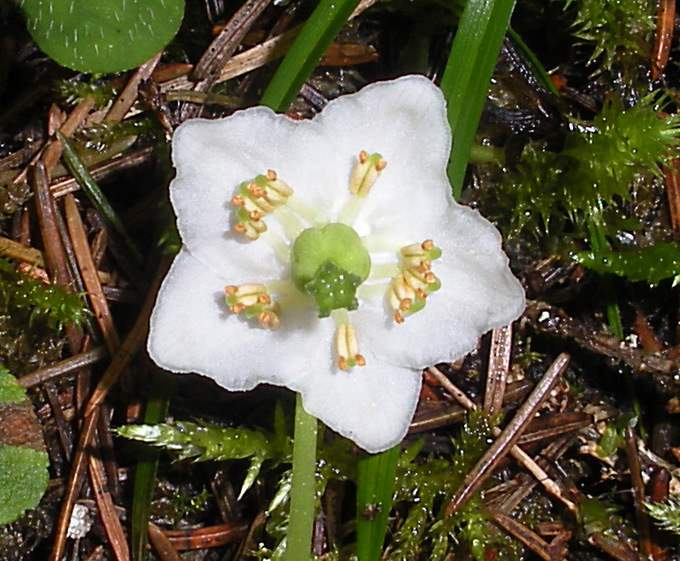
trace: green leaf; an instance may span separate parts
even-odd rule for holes
[[[5,445],[0,445],[0,525],[9,523],[15,520],[27,510],[36,507],[47,487],[49,458],[45,451],[29,448]]]
[[[162,49],[171,41],[179,29],[184,14],[184,0],[22,0],[20,4],[26,16],[28,29],[39,47],[48,55],[62,65],[79,71],[105,73],[121,71],[138,66]]]
[[[366,457],[359,460],[358,469],[357,506],[357,552],[359,561],[378,561],[381,555],[390,511],[392,506],[396,471],[400,455],[400,447],[396,446],[384,452]]]
[[[676,242],[661,242],[649,247],[626,250],[618,252],[610,251],[594,251],[577,253],[573,256],[576,261],[591,269],[600,273],[614,274],[623,277],[633,282],[647,282],[654,285],[666,279],[674,277],[676,284],[680,278],[680,244]]]
[[[336,36],[348,19],[358,4],[358,0],[321,0],[303,27],[300,33],[284,58],[262,96],[261,103],[277,111],[285,111],[294,100],[298,92]]]
[[[468,0],[460,20],[444,74],[440,86],[448,102],[448,117],[453,133],[453,147],[448,172],[455,198],[460,198],[468,160],[500,48],[515,4],[515,0]]]

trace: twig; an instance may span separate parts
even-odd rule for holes
[[[212,42],[202,56],[194,69],[192,77],[196,82],[192,90],[198,92],[207,92],[216,82],[225,63],[237,49],[246,34],[266,7],[270,4],[271,0],[248,0],[238,9],[220,33]],[[180,121],[199,115],[202,108],[201,105],[186,104],[181,112]]]
[[[524,316],[529,322],[532,328],[539,333],[572,340],[581,347],[597,354],[612,358],[624,362],[636,371],[666,376],[669,383],[675,382],[672,374],[676,372],[680,366],[677,360],[669,358],[667,353],[660,353],[650,354],[638,349],[623,346],[617,338],[605,333],[594,331],[569,316],[561,310],[546,303],[537,301],[529,301]]]
[[[172,545],[179,551],[184,551],[220,547],[229,543],[243,539],[246,535],[248,530],[248,524],[225,523],[220,525],[204,527],[199,529],[191,530],[169,530],[164,532]]]
[[[637,445],[637,438],[632,427],[627,426],[625,432],[626,451],[632,484],[632,488],[635,508],[639,539],[639,550],[647,559],[651,559],[653,552],[651,538],[651,530],[649,517],[644,506],[644,484],[642,480],[641,468]]]
[[[510,360],[512,348],[512,324],[507,325],[493,330],[489,355],[489,363],[488,367],[483,409],[487,415],[493,415],[501,410],[503,401],[507,377],[510,367]]]
[[[8,238],[0,236],[0,255],[14,260],[21,261],[40,268],[45,268],[45,263],[42,252],[34,248],[27,247]]]
[[[528,548],[545,561],[558,561],[565,558],[565,549],[563,543],[558,542],[557,547],[553,547],[534,532],[513,518],[501,512],[490,510],[490,514],[498,524],[511,535],[521,542]]]
[[[25,388],[30,388],[45,382],[73,373],[79,369],[96,363],[107,357],[108,353],[104,347],[96,347],[88,351],[78,354],[49,366],[34,371],[19,378],[17,382]]]
[[[102,179],[117,171],[122,171],[140,165],[149,161],[154,152],[154,147],[146,147],[116,158],[108,162],[102,163],[95,166],[90,170],[90,174],[95,181]],[[80,187],[77,180],[72,177],[67,177],[56,180],[51,183],[50,188],[54,197],[58,198],[72,192],[78,191]]]
[[[69,194],[65,198],[64,206],[66,213],[67,224],[75,254],[94,314],[103,336],[110,354],[113,356],[120,344],[119,338],[98,276],[96,267],[92,257],[83,224],[73,195]]]
[[[116,510],[116,508],[110,493],[106,490],[103,465],[100,459],[93,455],[89,455],[89,471],[92,484],[93,493],[97,504],[99,515],[116,560],[119,561],[130,561],[129,549],[124,531]]]
[[[657,26],[654,45],[651,55],[651,79],[655,80],[661,77],[668,63],[675,23],[676,4],[675,0],[659,0],[657,12]]]
[[[562,353],[548,369],[541,380],[507,426],[503,430],[499,436],[466,477],[459,489],[446,507],[446,515],[449,516],[459,509],[486,480],[490,477],[499,461],[512,449],[548,395],[554,384],[566,369],[569,361],[569,355]],[[557,489],[557,496],[562,498],[563,502],[568,501]],[[519,455],[525,462],[527,458],[525,453],[521,451]],[[575,508],[572,503],[571,508]]]
[[[141,82],[150,78],[157,65],[160,60],[162,54],[162,50],[139,67],[134,73],[107,113],[105,120],[113,123],[122,121],[137,98],[139,86]]]
[[[566,498],[559,487],[537,463],[525,452],[518,445],[513,445],[510,449],[510,454],[542,484],[548,492],[564,503],[570,510],[575,511],[577,507],[567,498]],[[477,405],[473,402],[439,370],[435,367],[429,367],[429,372],[434,375],[441,384],[467,411],[477,410]],[[498,427],[494,427],[492,431],[497,438],[496,442],[500,442],[501,431]]]
[[[104,400],[110,389],[127,367],[146,339],[149,327],[148,323],[161,281],[169,265],[168,259],[164,259],[159,268],[151,285],[149,286],[145,300],[133,327],[126,337],[112,361],[100,380],[89,401],[85,413],[86,417],[92,415]]]
[[[150,522],[148,526],[148,532],[149,540],[161,561],[182,561],[181,557],[168,538],[160,528],[154,524]]]

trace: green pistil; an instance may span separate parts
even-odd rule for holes
[[[291,279],[300,292],[311,295],[317,303],[320,317],[327,317],[332,310],[344,308],[350,310],[356,309],[358,305],[356,290],[369,276],[371,268],[371,260],[358,235],[351,227],[340,223],[332,223],[320,228],[310,228],[303,231],[294,242],[292,250],[291,269]]]
[[[356,291],[362,281],[359,277],[340,268],[331,261],[326,261],[317,271],[314,278],[305,285],[305,291],[315,299],[319,312],[319,317],[328,317],[332,310],[338,309],[355,310],[358,306],[358,301],[356,297]]]

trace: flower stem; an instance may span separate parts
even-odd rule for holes
[[[311,542],[316,500],[315,494],[316,490],[315,481],[317,434],[317,419],[309,414],[303,409],[301,396],[299,393],[296,398],[293,456],[293,467],[290,509],[285,561],[311,561]]]

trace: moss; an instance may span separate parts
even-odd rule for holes
[[[654,13],[655,3],[649,0],[567,0],[566,6],[576,5],[577,14],[573,25],[575,36],[592,44],[594,48],[590,63],[600,58],[604,67],[609,68],[623,57],[641,59],[646,57],[649,51],[649,38],[655,27]]]
[[[0,405],[20,403],[27,399],[26,391],[18,383],[15,377],[6,369],[0,364]]]

